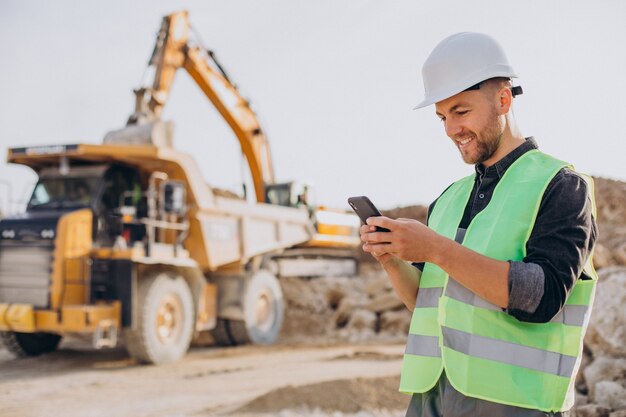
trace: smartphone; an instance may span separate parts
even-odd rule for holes
[[[378,209],[377,209],[367,196],[356,196],[348,198],[348,203],[355,212],[359,217],[363,224],[367,224],[366,222],[369,217],[376,217],[382,215]],[[390,230],[382,227],[376,226],[376,231],[381,232],[389,232]]]

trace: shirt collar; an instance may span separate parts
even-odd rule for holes
[[[525,138],[525,142],[513,150],[508,154],[491,166],[486,168],[481,164],[476,164],[475,167],[476,173],[481,177],[485,176],[490,177],[502,177],[508,168],[520,157],[527,152],[534,149],[539,149],[534,137]]]

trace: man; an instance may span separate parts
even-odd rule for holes
[[[75,183],[74,190],[75,195],[74,200],[82,204],[88,205],[91,200],[91,195],[88,184],[83,180],[79,180]]]
[[[372,217],[361,229],[364,250],[371,253],[382,265],[399,297],[413,313],[403,364],[400,391],[413,394],[406,416],[508,416],[566,415],[574,402],[574,382],[581,358],[583,337],[587,326],[597,278],[590,259],[596,237],[592,184],[566,163],[540,152],[533,138],[525,139],[515,125],[512,110],[513,97],[521,93],[521,87],[513,87],[510,80],[516,76],[501,46],[491,37],[476,33],[458,33],[443,40],[432,52],[423,66],[425,98],[416,108],[435,104],[436,114],[466,163],[475,165],[475,173],[452,184],[429,208],[428,228],[415,220]],[[375,225],[387,228],[391,232],[376,232]]]

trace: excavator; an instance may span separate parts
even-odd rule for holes
[[[32,356],[54,351],[64,335],[77,334],[91,338],[95,348],[116,347],[122,334],[129,354],[139,362],[159,364],[178,360],[186,353],[191,342],[209,335],[217,344],[274,343],[278,338],[284,315],[284,304],[279,278],[285,276],[354,275],[357,269],[358,218],[346,212],[311,205],[310,188],[297,182],[275,183],[269,144],[255,114],[212,53],[193,38],[187,11],[164,16],[148,66],[153,74],[152,84],[135,90],[135,109],[124,128],[107,133],[101,144],[69,144],[10,148],[7,162],[29,166],[39,177],[24,213],[0,219],[0,339],[10,351],[19,356]],[[173,148],[173,123],[160,119],[178,69],[186,70],[234,132],[250,169],[256,201],[229,197],[207,185],[194,158]]]

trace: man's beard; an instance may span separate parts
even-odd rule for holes
[[[474,154],[465,154],[460,148],[461,155],[464,161],[469,164],[482,164],[493,156],[499,147],[503,134],[500,127],[497,114],[494,109],[490,118],[488,125],[477,135],[472,132],[468,134],[463,134],[462,137],[467,138],[472,137],[476,148]]]

